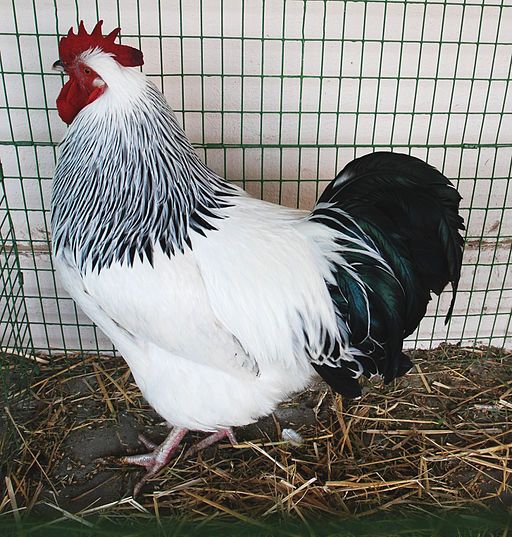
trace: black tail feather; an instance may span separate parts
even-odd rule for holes
[[[436,169],[419,159],[400,153],[376,152],[357,159],[348,164],[326,188],[310,218],[337,230],[336,218],[345,231],[345,239],[340,241],[340,253],[351,266],[365,286],[365,290],[349,281],[351,277],[341,266],[334,275],[340,291],[331,295],[335,305],[350,329],[354,327],[350,344],[374,361],[387,382],[407,371],[411,364],[402,352],[403,339],[414,331],[425,314],[432,293],[439,294],[451,282],[453,294],[445,322],[451,318],[460,277],[463,249],[463,239],[459,231],[464,229],[463,221],[458,212],[461,197],[448,179]],[[350,244],[353,239],[351,233],[364,240],[378,251],[394,277],[386,276],[374,259],[354,254]],[[345,372],[334,387],[333,380],[336,370],[331,367],[329,372],[318,371],[338,392],[346,377]],[[369,337],[362,338],[363,326],[369,326]],[[356,393],[351,381],[345,392]],[[352,230],[347,231],[347,221],[352,222]]]

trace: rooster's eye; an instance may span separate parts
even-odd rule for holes
[[[91,74],[91,70],[89,68],[85,67],[84,69],[84,73],[88,75]]]

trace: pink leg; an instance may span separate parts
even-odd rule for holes
[[[216,432],[209,435],[209,436],[193,445],[185,454],[185,458],[188,458],[200,451],[214,444],[220,440],[227,437],[232,445],[237,444],[237,441],[233,432],[231,428],[226,429],[222,429]]]
[[[181,441],[188,431],[186,428],[174,428],[163,442],[151,452],[146,454],[122,457],[119,461],[123,464],[134,464],[146,467],[147,472],[137,483],[134,488],[133,497],[137,496],[143,486],[150,478],[154,476],[169,463],[173,454],[179,446]],[[141,441],[150,449],[153,444],[145,439]]]

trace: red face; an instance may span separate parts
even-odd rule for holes
[[[57,99],[57,107],[59,115],[65,123],[70,124],[79,112],[86,106],[102,95],[107,86],[98,74],[88,66],[79,60],[83,52],[94,49],[99,49],[111,55],[123,67],[135,67],[143,65],[143,56],[142,52],[132,47],[115,43],[115,39],[119,34],[121,28],[117,28],[105,36],[101,35],[102,21],[98,21],[90,35],[85,29],[83,21],[81,21],[76,35],[72,27],[66,36],[61,38],[59,45],[59,53],[60,59],[53,64],[54,69],[64,72],[71,78],[63,87]]]
[[[86,106],[102,95],[107,87],[105,83],[97,73],[85,64],[78,61],[72,65],[66,65],[59,60],[53,64],[54,69],[61,71],[65,71],[70,78],[68,82],[64,85],[57,99],[57,109],[60,117],[65,123],[69,125],[80,111]]]

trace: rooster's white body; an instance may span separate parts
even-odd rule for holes
[[[358,376],[381,373],[388,382],[411,367],[402,350],[403,338],[412,332],[423,316],[432,291],[439,293],[449,281],[456,290],[462,257],[461,220],[457,213],[460,197],[444,176],[420,160],[404,155],[377,153],[352,161],[327,188],[311,214],[256,200],[217,176],[199,160],[163,96],[142,73],[94,46],[77,55],[74,51],[95,41],[114,51],[128,65],[140,65],[143,56],[133,49],[113,44],[114,32],[103,39],[100,24],[89,37],[82,25],[77,37],[71,31],[60,45],[68,63],[58,62],[72,77],[58,99],[59,113],[71,123],[61,149],[55,176],[52,204],[53,250],[56,268],[67,291],[121,352],[145,398],[166,421],[180,430],[216,431],[252,422],[272,411],[288,395],[306,387],[316,370],[336,391],[349,396],[359,396]],[[170,444],[173,450],[182,432]],[[137,463],[148,464],[146,456]]]
[[[281,208],[241,196],[227,211],[229,217],[217,224],[218,231],[206,237],[196,234],[191,237],[192,248],[174,256],[172,262],[160,251],[155,252],[153,266],[137,257],[130,270],[118,262],[99,273],[91,271],[81,274],[66,251],[56,256],[56,267],[67,290],[88,316],[98,324],[124,356],[145,398],[170,424],[196,430],[213,430],[224,427],[247,424],[268,413],[289,394],[302,389],[308,384],[314,371],[305,356],[301,360],[297,352],[300,345],[304,348],[303,323],[297,312],[308,312],[311,333],[320,334],[320,320],[335,333],[336,329],[333,307],[323,279],[329,275],[326,257],[322,254],[321,246],[328,248],[331,241],[327,228],[305,221],[300,212]]]
[[[127,361],[137,383],[148,402],[172,425],[207,431],[234,425],[245,425],[269,413],[288,394],[303,389],[315,373],[303,351],[305,328],[313,340],[322,336],[322,326],[335,336],[338,331],[333,306],[324,281],[330,277],[329,264],[335,233],[327,227],[307,220],[308,213],[252,199],[237,189],[215,224],[216,231],[205,236],[192,230],[189,235],[191,246],[169,257],[157,246],[154,251],[152,264],[136,255],[131,266],[117,260],[97,271],[87,262],[79,267],[80,250],[68,245],[55,251],[56,268],[66,289],[89,317],[105,332]],[[109,57],[97,51],[84,60],[103,78],[109,89],[102,97],[84,109],[72,124],[62,145],[63,156],[69,146],[69,160],[61,157],[56,173],[56,184],[69,167],[83,171],[83,177],[74,176],[72,188],[66,175],[66,197],[91,187],[87,163],[100,162],[105,168],[114,161],[111,152],[116,143],[108,137],[133,127],[137,131],[142,120],[136,114],[147,114],[148,90],[154,95],[157,91],[139,71],[120,67]],[[122,182],[110,185],[112,198],[120,195],[114,188],[139,178],[127,175],[123,177],[106,175],[106,180]],[[126,132],[125,145],[147,142],[137,132]],[[92,133],[90,152],[77,153],[76,146],[84,147],[83,131]],[[64,220],[56,233],[65,231],[71,222]],[[78,203],[76,199],[69,203],[76,210]],[[162,100],[156,102],[157,106],[168,107]],[[97,213],[92,216],[97,219],[105,217]]]

